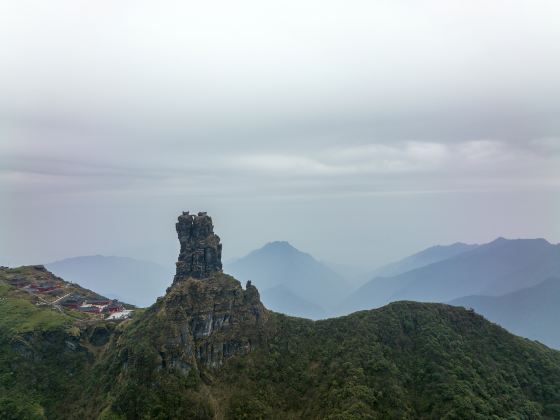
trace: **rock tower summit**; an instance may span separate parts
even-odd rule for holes
[[[213,225],[211,217],[205,212],[199,212],[196,216],[187,212],[183,212],[178,218],[176,225],[176,229],[180,245],[180,252],[178,260],[176,264],[176,274],[174,279],[174,283],[178,282],[189,277],[201,279],[210,277],[213,273],[222,271],[221,255],[222,249],[219,236],[213,233]]]

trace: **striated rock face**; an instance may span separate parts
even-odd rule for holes
[[[219,238],[213,231],[212,219],[203,212],[195,216],[183,212],[176,226],[181,247],[177,269],[173,284],[167,291],[166,295],[158,300],[137,323],[137,327],[131,330],[132,335],[121,340],[123,361],[127,369],[136,370],[144,368],[160,373],[173,372],[188,375],[191,370],[200,371],[221,366],[227,359],[235,355],[246,354],[261,345],[265,341],[264,326],[270,315],[261,302],[258,290],[249,282],[244,290],[239,281],[221,271],[221,246]],[[128,344],[147,340],[153,352],[155,364],[150,367],[137,364],[146,359],[136,346]]]
[[[193,366],[211,368],[220,367],[227,358],[237,354],[245,354],[261,344],[262,338],[261,328],[268,318],[268,313],[260,301],[259,293],[255,287],[249,284],[244,291],[238,281],[224,274],[218,273],[210,278],[202,280],[192,278],[172,287],[166,296],[159,301],[158,319],[166,319],[166,325],[162,328],[165,337],[158,350],[161,369],[172,369],[187,373]]]
[[[176,274],[174,280],[174,284],[190,277],[202,279],[210,277],[214,273],[222,271],[221,255],[222,249],[219,236],[214,234],[212,220],[205,212],[200,212],[196,215],[192,215],[188,212],[184,212],[179,216],[176,228],[180,244],[180,252],[178,261],[176,264]]]

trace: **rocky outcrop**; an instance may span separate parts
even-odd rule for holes
[[[176,272],[174,284],[188,278],[196,278],[201,279],[210,277],[214,273],[222,271],[221,255],[222,249],[219,236],[214,234],[212,220],[205,212],[200,212],[196,215],[192,215],[188,212],[183,212],[179,217],[176,226],[180,244],[180,252],[178,261],[176,264]]]
[[[248,353],[262,342],[261,330],[268,317],[268,313],[262,304],[257,289],[249,283],[244,291],[238,281],[224,274],[218,273],[210,278],[202,280],[191,278],[173,287],[164,298],[159,301],[160,308],[158,317],[166,319],[165,336],[158,350],[161,368],[171,368],[187,373],[193,366],[211,368],[220,367],[226,359],[234,355]]]
[[[176,227],[181,247],[174,281],[164,297],[160,298],[144,315],[137,330],[140,337],[126,337],[122,340],[136,342],[148,338],[158,363],[151,368],[158,372],[169,371],[187,375],[193,368],[197,371],[221,366],[227,359],[235,355],[247,354],[263,342],[263,327],[269,317],[268,312],[261,302],[258,290],[249,281],[245,289],[232,277],[222,273],[220,239],[213,231],[212,219],[204,212],[194,216],[185,211],[179,218]],[[145,359],[134,346],[126,346],[122,352],[124,365],[134,370],[138,362]]]

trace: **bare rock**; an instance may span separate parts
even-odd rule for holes
[[[222,268],[221,257],[222,247],[219,236],[214,234],[212,220],[205,212],[200,212],[196,215],[192,215],[188,212],[183,212],[178,218],[176,225],[180,246],[180,252],[178,260],[176,264],[176,272],[174,284],[188,278],[193,278],[202,279],[211,277],[214,273],[221,272]]]

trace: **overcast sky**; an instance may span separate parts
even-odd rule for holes
[[[489,241],[497,237],[544,237],[553,242],[560,242],[560,3],[554,0],[337,1],[151,1],[19,0],[0,3],[0,264],[36,263],[87,254],[126,255],[172,265],[179,251],[173,224],[181,210],[208,210],[223,241],[225,258],[238,257],[271,240],[286,240],[322,260],[371,267],[436,244]]]

